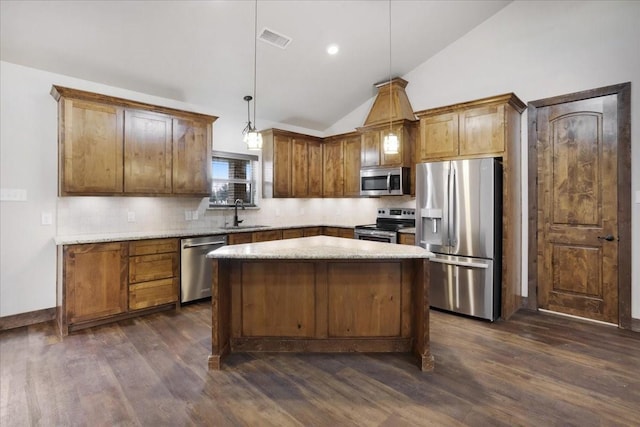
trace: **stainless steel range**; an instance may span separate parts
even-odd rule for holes
[[[354,238],[361,240],[366,240],[391,243],[398,243],[398,231],[403,228],[415,227],[415,209],[411,208],[379,208],[377,211],[376,223],[368,225],[359,225],[355,227]]]

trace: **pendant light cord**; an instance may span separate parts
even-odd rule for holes
[[[253,109],[254,119],[254,131],[256,128],[256,100],[257,64],[257,33],[258,11],[258,0],[255,0],[254,26],[254,53],[253,82],[253,99],[254,105]]]
[[[388,3],[389,27],[389,96],[390,94],[389,101],[390,129],[389,133],[392,134],[392,89],[391,85],[392,77],[392,53],[391,30],[391,0],[389,0]]]

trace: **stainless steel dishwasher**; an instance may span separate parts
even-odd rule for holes
[[[226,236],[207,236],[203,237],[190,238],[181,240],[181,302],[183,303],[211,296],[212,268],[212,264],[211,260],[206,258],[207,253],[222,246],[226,245],[227,240]]]

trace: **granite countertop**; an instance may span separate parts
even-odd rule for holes
[[[212,251],[206,255],[210,258],[233,259],[412,259],[419,258],[428,259],[433,257],[433,253],[417,246],[393,244],[353,239],[325,236],[313,236],[300,238],[225,246]]]
[[[99,243],[150,239],[169,238],[185,238],[203,236],[226,235],[234,233],[249,232],[264,230],[301,228],[326,226],[346,228],[353,228],[353,227],[342,225],[329,225],[308,224],[304,225],[277,226],[257,225],[254,226],[248,225],[237,228],[214,228],[207,230],[200,230],[194,231],[186,230],[134,232],[86,234],[79,235],[55,236],[55,245],[85,244],[83,243]]]

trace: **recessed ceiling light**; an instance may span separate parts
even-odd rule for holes
[[[339,50],[339,46],[335,44],[332,44],[327,47],[327,53],[331,55],[333,55],[337,54]]]

